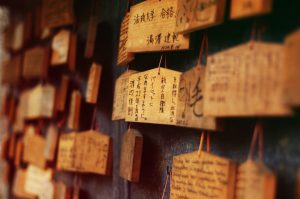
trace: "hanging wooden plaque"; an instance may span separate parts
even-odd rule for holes
[[[16,51],[21,49],[23,47],[24,43],[24,27],[25,25],[23,21],[18,21],[20,22],[15,23],[13,27],[13,32],[12,43],[12,47],[11,45],[12,50]]]
[[[21,92],[19,103],[17,107],[16,113],[16,117],[15,122],[13,128],[14,132],[19,133],[23,133],[24,127],[24,122],[26,115],[27,117],[29,101],[30,91],[28,90]]]
[[[44,155],[44,152],[46,143],[45,139],[41,136],[36,134],[27,134],[27,132],[24,138],[24,145],[23,158],[24,162],[29,163],[41,168],[45,168],[46,164],[46,159]]]
[[[79,125],[80,112],[81,102],[81,97],[82,99],[80,92],[76,90],[75,89],[72,93],[70,106],[68,118],[68,122],[67,124],[68,128],[73,129],[78,129]]]
[[[128,70],[120,76],[117,79],[115,83],[115,87],[113,105],[112,120],[116,120],[125,119],[126,114],[126,110],[128,90],[129,79],[130,75],[136,73],[137,71],[132,70]]]
[[[237,179],[236,186],[236,199],[275,199],[276,185],[276,178],[270,170],[265,166],[263,162],[255,162],[249,159],[244,163],[238,167]]]
[[[16,134],[12,133],[10,136],[9,141],[8,154],[8,158],[12,160],[14,159],[15,152],[17,139],[16,136]]]
[[[235,47],[208,57],[208,61],[205,84],[204,113],[205,116],[271,116],[288,115],[292,113],[289,108],[283,104],[283,84],[281,76],[277,74],[282,74],[285,69],[282,64],[283,52],[282,45],[272,43],[254,42]]]
[[[34,199],[36,198],[35,195],[29,193],[25,191],[26,174],[26,170],[20,168],[18,169],[17,170],[14,179],[12,191],[14,196],[19,198],[30,199]]]
[[[38,194],[38,198],[41,199],[57,199],[55,198],[54,197],[55,188],[54,186],[54,182],[50,181],[45,181],[42,186],[41,189],[40,193]]]
[[[74,23],[73,4],[73,0],[43,0],[42,3],[42,18],[41,20],[42,28],[53,28]]]
[[[95,104],[97,103],[98,93],[100,85],[100,82],[102,69],[101,65],[97,64],[98,63],[93,63],[90,69],[89,74],[87,86],[86,95],[86,102],[89,103]]]
[[[128,52],[139,52],[160,51],[183,50],[189,48],[189,35],[185,35],[179,34],[174,32],[176,24],[176,18],[177,6],[178,0],[170,0],[166,1],[156,0],[152,0],[150,1],[145,1],[136,5],[132,6],[130,9],[130,17],[128,33],[128,39],[127,44]]]
[[[28,104],[27,115],[26,115],[28,119],[34,119],[46,117],[44,118],[50,118],[52,117],[54,112],[55,92],[55,88],[51,85],[50,84],[42,85],[39,84],[31,90],[30,91]]]
[[[230,19],[237,19],[251,16],[258,15],[266,14],[271,12],[272,8],[272,0],[232,0],[231,3]]]
[[[187,198],[192,199],[196,198],[207,199],[215,198],[220,199],[230,199],[234,198],[235,178],[236,168],[235,163],[230,160],[205,152],[201,152],[200,157],[197,150],[195,152],[174,156],[173,159],[171,185],[170,198],[172,199]]]
[[[133,74],[129,77],[129,81],[127,101],[126,116],[126,121],[149,123],[164,124],[176,124],[176,113],[178,93],[179,82],[181,73],[179,72],[163,68],[156,68],[144,72]]]
[[[54,161],[56,152],[57,145],[58,141],[58,137],[59,135],[57,127],[53,124],[51,124],[48,128],[46,136],[44,155],[45,159],[49,161]]]
[[[51,65],[54,66],[63,64],[67,64],[68,62],[69,53],[70,49],[71,37],[71,31],[67,30],[61,30],[53,37],[52,44],[52,48]]]
[[[63,182],[59,181],[60,182],[55,183],[55,193],[54,198],[57,199],[71,199],[71,195],[70,190]]]
[[[134,54],[129,52],[128,51],[127,47],[128,43],[128,29],[130,18],[130,14],[131,13],[127,12],[124,17],[121,24],[120,32],[119,45],[118,54],[117,65],[122,66],[120,65],[125,65],[132,61],[134,58]]]
[[[58,155],[57,168],[61,170],[73,171],[87,173],[95,173],[105,175],[109,175],[111,168],[111,146],[111,138],[104,134],[94,131],[90,130],[90,131],[79,133],[78,134],[74,133],[64,134],[60,136]]]
[[[35,47],[31,49],[30,49],[25,52],[24,59],[23,70],[22,74],[24,78],[28,79],[33,78],[45,78],[47,75],[48,70],[49,54],[49,48],[41,47]]]
[[[121,150],[120,167],[120,176],[125,179],[132,182],[138,182],[140,177],[140,172],[142,155],[143,141],[143,137],[137,130],[133,129],[129,129],[123,136],[122,146]]]
[[[84,55],[86,59],[87,58],[91,58],[92,57],[94,53],[94,49],[96,41],[97,29],[98,22],[97,18],[98,18],[97,14],[99,11],[98,7],[99,8],[100,7],[97,0],[92,0],[91,3],[90,13],[87,34],[87,38]]]
[[[203,106],[205,94],[204,92],[205,68],[206,67],[197,65],[190,70],[182,74],[180,78],[179,91],[178,95],[177,108],[177,120],[176,124],[179,126],[198,128],[212,130],[216,130],[220,129],[217,122],[217,119],[213,117],[208,117],[204,116],[203,111]]]
[[[178,0],[178,12],[176,18],[176,23],[175,32],[186,33],[210,27],[222,23],[224,19],[226,0]]]
[[[286,103],[287,104],[293,106],[300,106],[300,82],[298,74],[300,73],[300,68],[299,70],[300,62],[300,58],[299,54],[300,50],[300,30],[299,30],[292,33],[285,38],[284,49],[284,67],[288,67],[288,70],[284,70],[283,76],[284,80],[284,99]]]
[[[23,155],[23,153],[24,148],[23,141],[22,139],[19,139],[16,144],[15,155],[14,164],[17,169],[21,164]]]
[[[26,176],[25,187],[25,191],[31,194],[38,196],[42,195],[43,192],[45,192],[44,185],[52,180],[53,173],[52,169],[45,169],[47,170],[41,169],[32,165],[30,165],[27,167]]]
[[[2,83],[7,84],[17,84],[19,81],[21,76],[21,72],[22,56],[20,55],[16,55],[10,60],[4,63],[3,62],[2,75]]]
[[[55,102],[55,110],[61,112],[65,111],[65,109],[67,98],[68,91],[69,85],[69,77],[66,75],[62,75],[61,81],[59,87],[56,91]]]

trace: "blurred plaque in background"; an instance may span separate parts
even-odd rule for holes
[[[233,19],[237,19],[252,16],[266,14],[271,12],[272,8],[272,0],[232,0],[231,3],[230,18]]]
[[[59,87],[58,88],[56,91],[55,98],[55,110],[61,112],[65,111],[66,104],[68,92],[69,84],[70,80],[68,76],[66,75],[62,75]]]
[[[45,159],[49,161],[54,161],[55,157],[56,150],[57,146],[59,133],[58,130],[57,126],[53,124],[50,124],[48,127],[46,135],[46,138],[44,152]]]
[[[78,129],[79,127],[79,123],[80,113],[81,103],[82,97],[79,91],[78,90],[74,90],[72,93],[70,106],[69,111],[67,126],[68,128],[73,129]]]
[[[2,83],[7,84],[17,84],[20,80],[21,73],[22,67],[22,55],[16,55],[11,60],[2,63]]]
[[[101,65],[97,64],[98,63],[93,63],[90,69],[89,74],[87,85],[86,96],[86,102],[89,103],[96,104],[97,102],[98,95],[100,84],[101,75],[102,69]]]
[[[15,175],[13,183],[13,187],[12,189],[13,195],[19,198],[34,199],[36,198],[35,195],[29,193],[25,191],[26,173],[27,173],[26,170],[19,168],[18,168]]]

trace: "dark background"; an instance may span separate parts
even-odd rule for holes
[[[86,198],[97,199],[115,198],[113,199],[126,199],[130,198],[141,199],[161,198],[166,177],[166,166],[172,166],[172,156],[197,150],[201,130],[167,126],[131,123],[131,128],[136,128],[144,135],[144,144],[142,161],[140,183],[127,182],[118,176],[121,139],[123,134],[126,130],[128,124],[123,121],[111,121],[112,105],[115,79],[128,68],[116,66],[119,36],[119,29],[121,20],[125,13],[127,0],[99,0],[97,41],[93,59],[88,60],[83,57],[90,6],[90,0],[75,0],[75,13],[77,20],[77,32],[79,36],[77,71],[85,82],[92,61],[96,61],[103,65],[103,70],[98,105],[98,121],[101,131],[113,137],[113,172],[112,176],[105,177],[93,174],[81,175],[82,181],[82,188],[85,192]],[[254,126],[257,120],[261,120],[264,130],[264,159],[266,164],[277,176],[277,198],[284,199],[294,198],[296,174],[300,161],[300,116],[297,112],[295,117],[287,118],[237,118],[225,119],[225,132],[211,133],[211,145],[213,153],[232,159],[239,163],[246,160]],[[283,42],[285,35],[298,28],[300,24],[300,0],[274,0],[273,10],[272,14],[235,21],[229,20],[229,0],[227,4],[225,19],[223,24],[206,30],[209,40],[209,54],[249,41],[254,23],[263,28],[262,41]],[[191,50],[179,52],[171,52],[165,53],[167,56],[168,68],[185,71],[196,65],[202,36],[205,31],[198,31],[191,34]],[[145,53],[136,55],[136,59],[129,67],[142,71],[157,66],[161,53]],[[26,9],[30,9],[36,5],[38,1],[24,1],[22,5],[19,1],[3,1],[2,3],[11,5],[15,15]],[[85,105],[81,117],[81,130],[85,130],[89,124],[93,107]],[[74,174],[65,172],[56,173],[55,180],[62,180],[71,186],[74,178]],[[169,187],[166,193],[166,198],[169,198]],[[84,91],[84,83],[80,87]]]

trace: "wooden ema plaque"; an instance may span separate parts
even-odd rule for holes
[[[96,0],[92,0],[91,3],[90,13],[88,25],[87,36],[86,44],[85,48],[84,57],[87,58],[92,58],[92,57],[94,53],[94,49],[96,41],[97,29],[98,22],[97,17],[98,17],[97,14],[99,11],[99,2]]]
[[[66,185],[66,184],[60,181],[56,183],[55,184],[55,190],[54,199],[71,199],[71,194],[69,189]]]
[[[272,0],[232,0],[231,3],[230,18],[233,19],[237,19],[251,16],[258,15],[266,14],[271,12],[272,8]]]
[[[129,77],[129,81],[127,101],[126,116],[126,121],[137,122],[149,123],[164,124],[176,124],[176,113],[178,90],[180,77],[181,73],[179,72],[163,68],[156,68],[143,72],[133,74]]]
[[[28,79],[33,78],[45,78],[47,75],[48,70],[49,54],[49,48],[41,47],[35,47],[31,49],[30,49],[25,52],[24,59],[23,70],[22,74],[24,78]]]
[[[156,0],[152,0],[150,1],[145,1],[136,5],[132,6],[130,9],[130,17],[128,33],[128,39],[127,44],[128,52],[139,52],[160,51],[183,50],[189,48],[189,35],[184,36],[180,34],[174,32],[176,24],[176,20],[177,4],[178,0],[170,0],[166,1]]]
[[[279,116],[291,114],[290,108],[284,105],[282,100],[283,96],[283,84],[281,76],[277,74],[282,74],[285,68],[282,64],[283,53],[283,49],[281,45],[272,43],[255,42],[244,44],[221,52],[208,57],[208,61],[205,84],[204,115],[209,116],[229,117],[242,116]]]
[[[19,168],[18,168],[15,175],[13,185],[12,191],[14,196],[19,198],[30,199],[34,199],[36,198],[35,195],[29,193],[25,191],[26,174],[26,170]]]
[[[127,47],[128,43],[128,29],[130,18],[130,14],[131,13],[127,12],[124,17],[121,24],[120,30],[119,47],[118,54],[117,65],[122,66],[120,65],[125,65],[132,61],[134,58],[134,54],[129,52],[128,51]]]
[[[101,65],[94,63],[93,63],[90,69],[89,74],[87,86],[86,95],[86,102],[89,103],[95,104],[97,103],[98,93],[100,85],[100,82],[102,69]]]
[[[55,185],[53,181],[45,181],[43,184],[41,192],[38,194],[38,198],[41,199],[57,199],[55,198],[54,197],[55,191],[55,187],[54,187]]]
[[[51,118],[53,115],[54,111],[55,93],[55,89],[52,85],[48,84],[44,85],[39,84],[31,90],[30,91],[28,104],[27,115],[26,114],[27,119],[47,118]]]
[[[226,2],[225,0],[178,0],[178,8],[176,20],[175,32],[186,33],[210,27],[222,23],[224,19],[224,15]]]
[[[24,121],[26,116],[27,116],[29,100],[30,91],[28,90],[21,92],[19,103],[16,110],[16,114],[15,121],[13,127],[14,132],[19,133],[23,133],[24,127]]]
[[[58,137],[59,135],[57,127],[53,124],[51,124],[48,128],[46,136],[44,155],[45,159],[49,161],[54,161],[55,157],[56,150],[58,143]]]
[[[136,73],[137,71],[132,70],[128,70],[120,76],[117,79],[115,83],[115,87],[113,105],[112,120],[118,120],[125,119],[126,113],[127,98],[128,92],[129,79],[130,75]]]
[[[181,198],[192,199],[196,198],[207,199],[215,198],[220,199],[232,199],[234,196],[234,190],[236,167],[234,163],[230,160],[205,152],[201,152],[200,157],[198,151],[193,152],[176,156],[173,157],[170,199],[179,199]]]
[[[19,139],[16,144],[15,154],[14,158],[15,156],[14,163],[15,167],[17,168],[21,165],[23,154],[24,147],[23,140],[21,139]]]
[[[213,130],[218,130],[217,120],[213,117],[208,117],[204,116],[203,111],[203,106],[205,94],[204,91],[205,67],[198,65],[188,71],[183,73],[180,78],[178,98],[177,105],[177,118],[176,125],[181,126],[197,128]]]
[[[270,170],[265,166],[263,162],[260,161],[256,162],[250,159],[246,161],[246,162],[239,166],[238,170],[236,186],[236,199],[275,199],[276,185],[276,178]]]
[[[72,93],[70,106],[68,118],[67,127],[71,129],[78,129],[79,125],[80,112],[81,102],[82,97],[81,96],[80,92],[76,90],[75,89]]]
[[[20,55],[16,55],[10,60],[2,64],[3,65],[2,70],[2,83],[7,84],[16,84],[20,81],[21,73],[22,56]]]
[[[24,38],[24,27],[25,25],[23,21],[20,21],[14,24],[13,25],[13,31],[12,42],[11,47],[13,51],[17,51],[21,49],[23,47],[25,39]]]
[[[44,151],[46,143],[45,139],[41,136],[36,134],[27,134],[27,132],[24,138],[24,145],[23,158],[24,162],[29,163],[41,168],[45,168],[46,164],[46,159],[44,153]]]
[[[67,100],[67,96],[68,92],[69,84],[70,81],[68,76],[66,75],[62,75],[61,81],[59,87],[56,91],[55,100],[55,110],[59,112],[61,112],[65,111],[66,102]]]
[[[85,173],[95,173],[99,174],[106,175],[110,174],[111,166],[111,149],[112,145],[110,137],[104,134],[91,130],[90,131],[79,133],[74,133],[64,134],[60,136],[58,155],[57,166],[58,169],[61,170],[73,171]]]
[[[30,165],[27,167],[26,176],[25,187],[25,191],[36,196],[39,196],[40,199],[40,197],[45,191],[45,188],[43,187],[48,186],[46,187],[51,188],[48,183],[51,181],[53,175],[53,171],[50,169],[45,169],[47,170],[41,169],[32,165]],[[50,189],[45,192],[50,192],[52,190]]]
[[[297,30],[289,35],[285,38],[284,49],[284,67],[288,67],[288,70],[284,70],[283,76],[284,80],[284,100],[288,105],[295,106],[300,106],[300,81],[298,75],[300,71],[299,67],[300,65],[300,58],[299,54],[300,50],[300,30]]]
[[[125,179],[132,182],[138,182],[140,177],[140,172],[142,155],[143,141],[143,137],[137,130],[133,129],[129,129],[123,136],[122,146],[121,150],[120,167],[120,176]]]
[[[74,22],[73,5],[73,0],[43,0],[42,3],[42,15],[41,22],[42,28],[53,28],[61,26],[66,25],[72,24]]]

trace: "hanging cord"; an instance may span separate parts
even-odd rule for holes
[[[203,130],[202,129],[200,140],[198,151],[198,156],[200,157],[202,152],[204,141],[205,133],[207,133],[206,150],[209,154],[210,152],[210,133]]]
[[[94,109],[93,116],[91,126],[91,130],[98,130],[99,129],[98,122],[98,118],[96,105]]]
[[[66,120],[66,115],[64,115],[62,119],[57,123],[57,127],[60,131],[61,129],[64,124]]]
[[[206,45],[206,53],[205,60],[207,59],[208,55],[208,45],[209,47],[208,37],[206,32],[204,32],[202,39],[201,45],[200,49],[199,56],[198,60],[197,65],[200,65],[198,66],[202,65],[202,61],[201,63],[202,60],[204,45]]]
[[[169,167],[168,165],[166,170],[168,171],[166,171],[167,175],[164,185],[164,187],[161,199],[164,199],[166,190],[167,189],[167,185],[170,178],[170,175],[172,178],[171,174],[172,175],[171,169]]]
[[[258,121],[257,124],[255,126],[253,135],[252,139],[248,156],[248,159],[253,159],[255,147],[257,142],[258,142],[258,152],[259,160],[262,161],[263,161],[263,133],[261,125]]]
[[[158,69],[158,75],[160,75],[160,69],[163,56],[163,53],[160,58]]]

